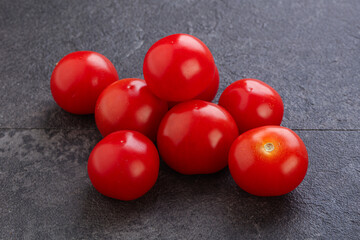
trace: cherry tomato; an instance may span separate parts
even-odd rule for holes
[[[234,118],[237,124],[240,133],[242,133],[253,128],[268,125],[280,125],[283,117],[284,108],[282,100],[279,94],[271,87],[262,81],[254,79],[244,79],[242,80],[238,80],[227,87],[222,94],[219,100],[219,105],[223,106]]]
[[[215,65],[215,69],[214,76],[211,81],[209,86],[200,94],[192,99],[197,99],[211,102],[215,97],[217,93],[219,86],[219,73],[217,68]],[[168,102],[169,108],[171,108],[177,104],[181,103],[179,102]]]
[[[195,37],[187,34],[174,34],[161,39],[151,46],[146,55],[144,60],[143,71],[145,80],[152,92],[160,98],[169,101],[184,101],[192,99],[204,91],[209,85],[214,76],[215,66],[214,60],[212,54],[205,44]]]
[[[232,176],[239,187],[251,194],[259,196],[276,196],[285,194],[295,189],[302,181],[306,175],[308,164],[308,156],[306,148],[303,142],[298,135],[291,130],[287,128],[279,126],[264,126],[247,131],[239,136],[232,145],[229,154],[229,168]]]
[[[164,117],[160,125],[157,138],[157,143],[159,152],[162,158],[172,169],[183,174],[207,174],[216,172],[227,166],[228,152],[232,143],[238,135],[236,123],[228,112],[218,105],[200,100],[193,100],[187,102],[181,103],[172,108]]]
[[[219,85],[219,73],[217,68],[215,64],[215,70],[214,75],[211,81],[209,86],[200,94],[196,97],[193,99],[197,99],[206,101],[211,102],[215,97],[218,91]]]
[[[79,51],[68,54],[58,62],[52,74],[50,84],[52,95],[57,104],[66,111],[75,114],[89,114],[94,113],[95,105],[98,96],[106,87],[118,79],[118,75],[116,70],[112,63],[104,56],[98,53],[89,51]]]
[[[125,79],[115,82],[109,86],[102,92],[97,101],[95,109],[95,118],[97,126],[102,135],[105,136],[112,132],[120,130],[133,130],[138,131],[155,141],[158,127],[162,118],[168,110],[167,102],[160,99],[150,92],[144,80],[132,78],[134,79]]]
[[[156,148],[152,142],[145,136],[135,131],[118,131],[107,136],[98,143],[91,152],[88,162],[88,175],[94,187],[102,194],[109,197],[126,201],[135,199],[140,197],[150,190],[157,180],[159,169],[159,156]]]

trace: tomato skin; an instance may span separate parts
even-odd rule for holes
[[[205,101],[211,102],[215,97],[218,91],[219,85],[219,74],[218,69],[215,64],[215,70],[214,75],[211,81],[209,86],[201,93],[196,97],[194,99],[204,100]]]
[[[57,104],[66,111],[75,114],[89,114],[94,113],[95,105],[98,96],[106,87],[118,79],[118,75],[116,70],[112,63],[104,56],[98,53],[90,51],[79,51],[77,52],[73,52],[67,55],[60,60],[53,71],[50,82],[50,86],[53,97]]]
[[[210,102],[214,99],[218,91],[219,85],[219,73],[217,68],[215,65],[215,69],[214,76],[211,81],[209,86],[200,94],[192,99],[192,100],[199,99],[197,100],[202,100]],[[180,103],[181,102],[168,102],[169,108],[171,108],[176,105]]]
[[[102,92],[97,101],[95,109],[95,120],[98,128],[102,135],[105,136],[113,132],[120,130],[132,130],[137,131],[145,135],[154,141],[156,137],[158,127],[162,118],[168,110],[167,102],[160,99],[151,93],[144,80],[133,78],[131,79],[123,79],[115,82],[109,86]]]
[[[279,94],[269,85],[257,79],[243,79],[235,82],[228,86],[221,95],[218,103],[227,110],[234,118],[238,126],[240,134],[248,130],[258,127],[268,125],[280,125],[282,121],[284,110],[283,102]]]
[[[185,174],[207,174],[216,172],[227,166],[228,152],[232,143],[238,135],[236,123],[228,112],[218,105],[200,100],[192,100],[177,105],[170,110],[164,117],[160,125],[157,138],[157,144],[159,152],[162,158],[171,168],[180,173]]]
[[[302,181],[306,174],[308,166],[308,156],[306,147],[300,137],[290,129],[279,126],[264,126],[247,131],[239,136],[232,145],[229,154],[229,167],[231,175],[239,187],[251,194],[259,196],[278,196],[288,193],[296,188]]]
[[[184,101],[192,99],[204,91],[209,85],[213,77],[215,69],[215,65],[213,57],[210,51],[204,43],[195,37],[187,34],[173,34],[159,40],[150,47],[144,59],[143,70],[145,80],[152,92],[160,98],[169,101]]]
[[[159,169],[159,156],[156,148],[152,142],[146,136],[134,131],[118,131],[107,136],[98,143],[91,152],[88,162],[88,174],[92,184],[99,192],[106,196],[117,199],[127,201],[139,198],[151,189],[157,180]]]

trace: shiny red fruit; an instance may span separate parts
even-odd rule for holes
[[[197,96],[193,98],[193,100],[198,99],[198,100],[202,100],[210,102],[214,99],[218,91],[219,85],[219,73],[217,68],[215,65],[215,69],[214,76],[211,81],[209,86],[200,94]],[[168,102],[169,108],[171,108],[177,104],[181,103],[179,102]]]
[[[169,101],[184,101],[192,99],[203,92],[209,85],[214,76],[215,66],[214,60],[212,54],[205,44],[196,37],[186,34],[174,34],[161,39],[152,45],[145,57],[143,67],[143,71],[145,80],[152,92],[160,98]]]
[[[95,118],[97,127],[103,136],[119,130],[132,130],[137,131],[145,135],[154,141],[156,137],[158,127],[162,118],[168,110],[167,102],[160,99],[150,92],[144,80],[132,78],[120,80],[110,85],[102,92],[97,101],[95,111]]]
[[[50,84],[52,95],[57,104],[66,111],[75,114],[89,114],[94,113],[96,100],[102,91],[109,85],[118,79],[118,75],[116,70],[112,63],[104,56],[98,53],[89,51],[79,51],[68,54],[58,62],[52,74]]]
[[[219,74],[218,69],[215,65],[215,70],[214,75],[211,81],[209,86],[200,94],[193,99],[197,99],[206,101],[211,102],[215,97],[218,91],[219,85]]]
[[[232,143],[238,135],[236,123],[228,112],[218,105],[200,100],[194,100],[181,103],[172,108],[164,117],[160,125],[157,138],[157,145],[162,158],[171,168],[180,173],[185,174],[207,174],[216,172],[227,166],[228,156],[228,152]]]
[[[259,196],[276,196],[285,194],[295,189],[302,181],[306,175],[308,164],[308,156],[306,148],[303,142],[298,135],[291,130],[287,128],[279,126],[264,126],[247,131],[238,137],[234,142],[229,153],[229,168],[232,176],[239,187],[251,194]]]
[[[135,199],[140,197],[150,190],[157,180],[159,169],[159,158],[157,150],[153,143],[146,136],[134,131],[118,131],[107,136],[95,146],[90,155],[88,162],[88,175],[94,187],[101,193],[106,196],[117,199],[126,201]]]
[[[269,85],[259,80],[253,79],[243,79],[235,82],[228,86],[221,95],[218,103],[227,110],[234,118],[241,133],[254,128],[267,125],[280,125],[283,117],[284,108],[282,100],[279,94]]]

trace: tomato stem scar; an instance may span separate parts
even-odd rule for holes
[[[264,146],[264,148],[266,152],[270,152],[274,150],[274,145],[271,143],[266,143]]]

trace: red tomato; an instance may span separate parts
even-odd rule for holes
[[[79,51],[68,54],[58,62],[52,74],[50,84],[52,95],[57,104],[66,111],[75,114],[87,114],[94,113],[95,105],[98,96],[106,87],[118,79],[118,75],[116,70],[112,63],[104,56],[98,53],[89,51]]]
[[[308,164],[308,156],[306,148],[299,136],[291,130],[287,128],[279,126],[264,126],[245,132],[236,139],[231,147],[229,154],[229,168],[232,176],[239,187],[251,194],[259,196],[276,196],[285,194],[295,189],[302,181],[306,175]]]
[[[219,85],[219,73],[217,68],[215,64],[215,70],[214,75],[211,81],[209,86],[200,94],[196,97],[193,99],[197,99],[206,101],[211,102],[215,97],[218,91]]]
[[[187,102],[181,103],[172,108],[164,117],[160,125],[157,138],[157,143],[160,155],[165,162],[173,169],[183,174],[206,174],[216,172],[227,166],[228,152],[232,143],[238,135],[236,123],[228,112],[218,105],[200,100],[193,100]]]
[[[102,135],[105,136],[115,131],[122,130],[133,130],[138,131],[155,141],[158,127],[162,118],[168,110],[168,106],[166,102],[158,98],[150,92],[144,80],[132,78],[134,79],[125,79],[117,81],[109,86],[102,92],[97,101],[95,109],[95,118],[97,126]]]
[[[161,39],[151,46],[144,59],[143,71],[145,80],[152,92],[160,98],[169,101],[184,101],[192,99],[201,93],[209,86],[214,74],[215,69],[215,65],[213,57],[210,51],[205,44],[193,36],[186,34],[174,34]]]
[[[140,197],[150,190],[157,180],[159,169],[159,156],[156,148],[152,142],[145,136],[135,131],[118,131],[107,136],[98,143],[91,152],[88,162],[88,175],[94,187],[102,194],[109,197],[126,201],[135,199]]]
[[[284,108],[282,100],[279,94],[271,87],[262,81],[254,79],[245,79],[241,80],[238,80],[227,87],[222,94],[219,100],[219,105],[223,106],[234,118],[239,129],[240,134],[253,128],[268,125],[280,125],[283,117]]]
[[[219,73],[217,68],[215,65],[215,69],[214,76],[210,84],[203,92],[194,98],[192,99],[197,99],[211,102],[215,97],[217,93],[219,85]],[[177,104],[181,103],[179,102],[168,102],[169,108],[171,108]]]

